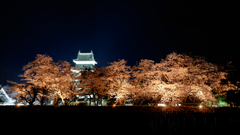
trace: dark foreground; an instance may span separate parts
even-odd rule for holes
[[[28,107],[0,107],[1,123],[1,129],[8,128],[13,130],[9,132],[15,132],[31,134],[90,134],[88,135],[97,134],[108,134],[115,135],[113,134],[134,135],[138,134],[140,135],[163,134],[182,134],[186,135],[195,134],[232,134],[230,133],[239,134],[240,132],[240,109],[224,108],[205,108],[181,107],[171,107],[166,108],[162,107],[148,107],[132,106],[100,107],[63,106],[59,107],[45,106],[42,107],[36,106],[32,108]]]

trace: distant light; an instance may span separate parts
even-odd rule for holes
[[[124,104],[127,106],[132,106],[134,104]]]
[[[199,107],[202,108],[201,104]]]
[[[117,106],[115,105],[114,103],[113,107]]]
[[[178,105],[181,106],[181,104]]]
[[[158,106],[167,106],[165,104],[159,103],[158,102]]]

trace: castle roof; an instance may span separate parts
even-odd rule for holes
[[[81,65],[88,64],[93,65],[97,64],[97,63],[94,58],[94,56],[92,51],[91,49],[91,53],[81,53],[79,49],[79,51],[77,57],[77,59],[73,59],[73,62],[77,64],[77,65]]]
[[[79,49],[79,52],[77,56],[77,59],[74,59],[74,61],[95,61],[94,58],[92,50],[91,53],[81,53]]]

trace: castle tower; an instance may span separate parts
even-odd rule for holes
[[[81,68],[87,67],[88,68],[93,68],[94,65],[97,64],[97,63],[94,58],[94,56],[92,51],[91,49],[91,53],[81,53],[79,49],[79,51],[77,57],[77,59],[73,59],[73,61],[76,65],[77,66]]]
[[[97,63],[94,58],[94,56],[92,51],[92,49],[90,53],[81,53],[79,49],[79,51],[76,59],[73,59],[74,64],[75,63],[77,67],[84,68],[88,68],[93,69],[93,68]],[[83,96],[79,96],[77,95],[79,101],[77,102],[82,103],[80,102],[84,103],[84,102],[88,103],[90,101],[88,101],[90,97],[91,96],[93,99],[93,95],[92,94],[90,95]],[[79,73],[80,74],[75,75],[78,76],[82,74],[80,73],[79,72],[79,70],[77,70],[71,69],[72,72]],[[80,90],[83,88],[78,88],[76,85],[76,89],[78,90]],[[77,78],[75,81],[79,81]],[[92,69],[91,71],[93,71]]]
[[[92,69],[91,71],[93,72],[93,68],[97,63],[94,58],[93,52],[92,49],[90,53],[81,53],[79,49],[79,51],[76,59],[73,59],[73,62],[77,65],[75,66],[82,68],[86,68],[84,67]],[[91,96],[91,98],[93,98],[93,94],[89,94],[91,95],[81,96],[77,95],[78,99],[77,103],[86,103],[88,104]],[[82,74],[80,73],[79,72],[79,70],[72,70],[72,72],[79,73],[80,74],[76,75],[78,76]],[[107,102],[106,101],[102,101],[102,105],[107,105]],[[80,88],[76,87],[77,90],[82,90],[82,88]],[[91,103],[92,106],[94,106],[94,103]],[[78,81],[80,80],[75,80]],[[97,102],[96,100],[95,102]],[[95,97],[96,99],[96,96]]]

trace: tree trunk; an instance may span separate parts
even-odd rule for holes
[[[119,105],[123,105],[123,99],[121,98],[119,98]]]
[[[29,106],[32,107],[33,107],[33,101],[31,101],[30,103],[29,101]]]
[[[36,88],[32,88],[33,90],[33,97],[32,97],[30,102],[29,103],[30,107],[34,106],[33,105],[33,101],[34,102],[37,96],[38,90],[40,89]],[[30,96],[31,96],[31,95],[30,94]]]
[[[65,105],[65,103],[64,99],[62,95],[62,91],[63,90],[59,89],[59,96],[61,97],[63,105]]]
[[[99,102],[97,98],[97,104],[96,102],[95,106],[98,106],[98,102]]]
[[[186,105],[187,97],[183,99],[183,101],[184,107]]]
[[[64,100],[62,94],[59,94],[62,100],[63,105],[65,105],[65,101]]]
[[[97,104],[97,106],[100,100],[100,96],[98,94]]]
[[[60,96],[56,95],[56,97],[52,94],[51,93],[53,100],[53,101],[52,105],[55,106],[58,101],[58,97]]]
[[[89,93],[89,106],[91,106],[91,95]]]
[[[28,102],[27,97],[25,101],[29,104],[29,107],[32,107],[33,105],[34,100],[33,99],[35,98],[31,98],[31,101],[29,101]]]
[[[44,97],[42,95],[40,102],[40,106],[43,106],[44,101]]]
[[[140,103],[138,104],[141,105],[142,105],[145,100],[146,99],[142,99]]]
[[[45,88],[42,88],[42,90],[43,96],[41,98],[40,105],[43,106],[45,98],[44,96],[47,94],[46,86]]]
[[[102,103],[102,101],[103,97],[101,95],[100,105],[103,106]]]
[[[133,100],[135,101],[135,105],[139,105],[139,100],[137,99]]]
[[[155,107],[158,103],[158,100],[156,98],[155,103]]]
[[[33,107],[33,103],[35,100],[35,95],[34,93],[33,98],[32,97],[30,102],[28,102],[30,107]]]
[[[94,105],[97,106],[96,101],[96,96],[97,95],[93,94]]]

